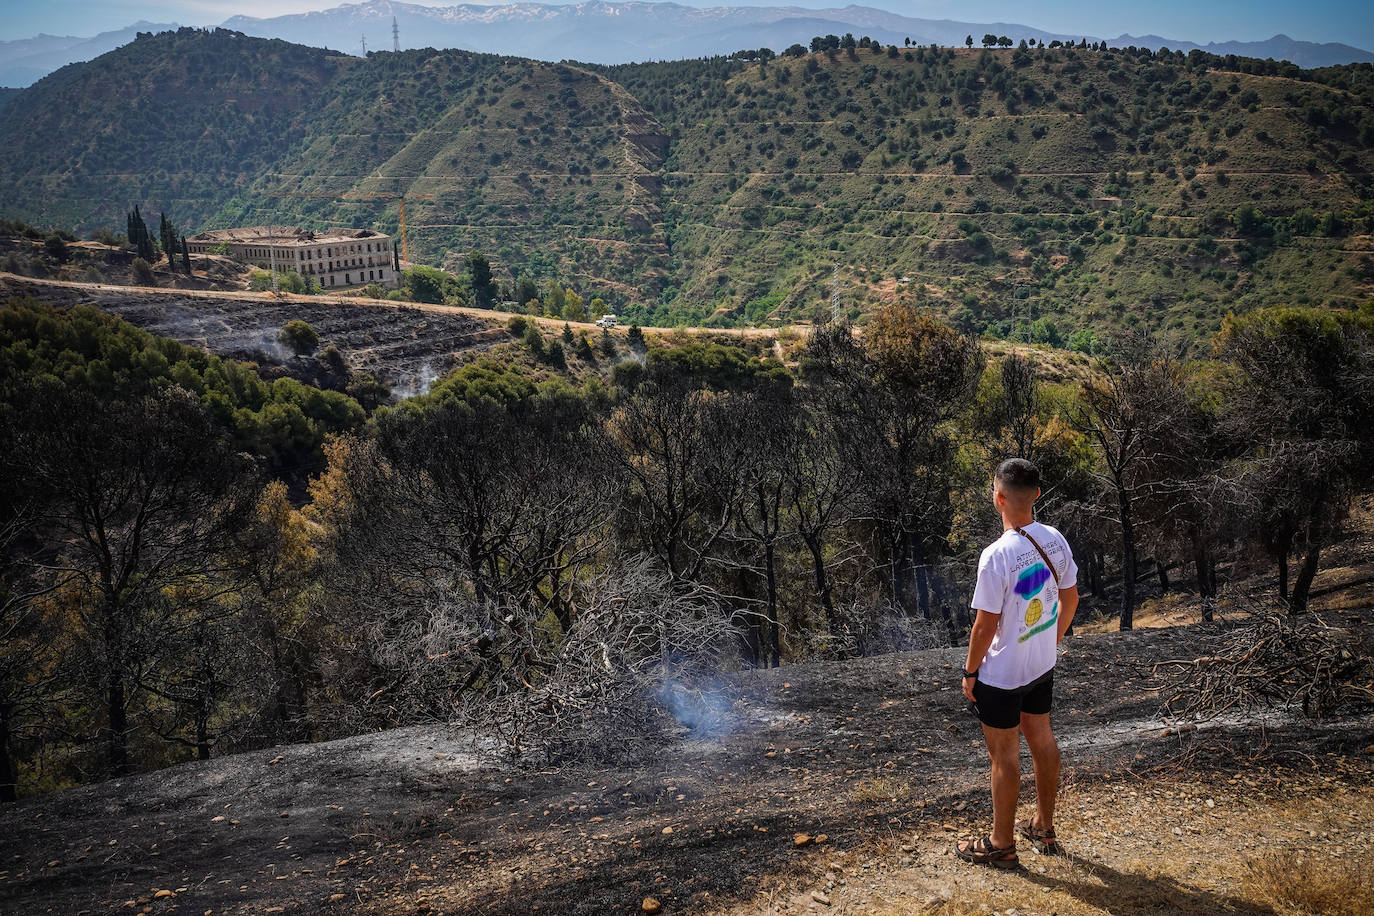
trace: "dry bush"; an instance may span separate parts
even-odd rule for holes
[[[948,629],[943,621],[905,614],[889,603],[873,604],[860,600],[837,606],[837,615],[844,626],[840,632],[830,634],[828,641],[818,644],[817,656],[843,658],[949,647],[951,643]]]
[[[571,627],[565,632],[529,607],[454,599],[431,601],[412,629],[376,633],[374,655],[383,666],[406,672],[407,692],[430,709],[441,702],[451,723],[496,738],[501,757],[513,761],[551,764],[628,762],[659,746],[683,725],[707,731],[728,714],[728,705],[712,679],[735,634],[713,593],[674,580],[650,560],[642,558],[616,565],[575,589]]]
[[[1303,912],[1325,916],[1368,916],[1374,899],[1374,875],[1364,857],[1330,859],[1324,856],[1319,860],[1314,853],[1303,854],[1293,852],[1264,858],[1248,863],[1246,881],[1252,897],[1267,902],[1279,902]]]
[[[1208,720],[1233,709],[1300,706],[1305,714],[1318,718],[1340,713],[1343,709],[1374,703],[1374,670],[1369,647],[1351,630],[1330,626],[1314,616],[1292,616],[1270,613],[1232,631],[1214,654],[1192,659],[1158,661],[1153,668],[1175,668],[1173,692],[1163,705],[1165,713]]]

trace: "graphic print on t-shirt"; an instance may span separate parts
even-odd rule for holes
[[[1018,575],[1014,590],[1019,597],[1029,601],[1024,614],[1024,628],[1017,641],[1022,642],[1043,631],[1056,623],[1059,604],[1056,598],[1048,619],[1041,621],[1043,614],[1043,601],[1037,595],[1042,591],[1053,574],[1042,562],[1035,562]]]

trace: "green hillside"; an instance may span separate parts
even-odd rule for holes
[[[122,226],[123,211],[135,201],[191,230],[261,222],[365,225],[396,232],[405,193],[412,260],[456,269],[473,247],[490,255],[500,277],[557,278],[643,322],[749,324],[807,320],[833,300],[856,317],[877,301],[923,301],[970,330],[1092,347],[1092,336],[1138,322],[1196,341],[1228,312],[1281,302],[1343,306],[1369,299],[1374,285],[1374,69],[1365,64],[1306,72],[1275,62],[1131,50],[858,48],[750,61],[719,59],[597,67],[428,49],[353,58],[230,32],[185,30],[142,38],[93,62],[65,68],[15,97],[0,135],[0,193],[10,217],[81,230]]]
[[[215,220],[226,225],[248,222],[264,201],[272,201],[287,221],[381,226],[395,232],[400,222],[396,195],[406,193],[411,259],[457,269],[468,251],[481,247],[508,267],[537,275],[574,278],[622,301],[640,297],[640,289],[661,287],[665,258],[656,178],[667,142],[654,118],[621,87],[582,68],[454,51],[423,50],[373,55],[336,80],[330,99],[300,118],[307,139],[232,199]]]
[[[754,320],[805,315],[826,299],[837,264],[842,298],[850,306],[897,295],[929,299],[967,325],[1063,313],[1066,328],[1143,320],[1183,328],[1213,328],[1225,310],[1284,300],[1349,304],[1369,295],[1368,243],[1374,128],[1368,85],[1358,94],[1308,82],[1199,69],[1112,53],[1081,51],[1005,52],[921,49],[902,53],[812,54],[755,67],[730,79],[725,104],[681,133],[665,166],[677,293],[669,305],[700,320],[725,311]]]
[[[247,39],[230,32],[207,33],[188,28],[142,38],[92,61],[66,66],[11,99],[0,122],[0,197],[10,215],[43,225],[87,230],[102,227],[123,231],[125,214],[135,202],[147,203],[151,212],[166,210],[183,226],[200,224],[218,210],[233,191],[272,167],[301,134],[295,120],[354,60],[277,40]]]

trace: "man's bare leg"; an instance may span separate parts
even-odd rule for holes
[[[983,729],[988,748],[991,765],[991,784],[994,816],[992,832],[990,838],[993,845],[999,848],[1010,847],[1014,842],[1013,825],[1020,788],[1019,753],[1020,733],[1017,727],[1002,729],[990,727],[984,724]]]
[[[1033,761],[1036,786],[1037,805],[1033,825],[1040,830],[1052,831],[1061,765],[1061,755],[1050,724],[1050,714],[1033,714],[1021,713],[1020,730],[1025,736]]]

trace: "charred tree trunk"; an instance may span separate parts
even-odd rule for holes
[[[1205,542],[1199,537],[1195,535],[1193,540],[1194,558],[1197,585],[1202,607],[1202,622],[1212,622],[1214,618],[1215,581],[1212,570],[1210,552]]]
[[[775,553],[773,544],[770,539],[765,548],[765,567],[769,632],[769,657],[770,667],[780,667],[780,624],[778,611],[775,566]]]
[[[923,619],[931,620],[931,613],[929,587],[925,562],[925,552],[915,532],[907,532],[904,537],[904,561],[916,588],[917,598],[917,605]]]
[[[1169,592],[1170,583],[1168,571],[1168,567],[1162,562],[1156,559],[1156,568],[1162,594]]]
[[[892,539],[891,546],[891,583],[893,602],[896,609],[905,616],[908,614],[907,588],[905,583],[904,544],[904,536],[901,532]]]
[[[1278,581],[1280,598],[1286,602],[1289,598],[1289,563],[1287,554],[1285,553],[1278,558]]]
[[[1305,613],[1307,609],[1311,586],[1318,568],[1319,555],[1322,548],[1321,542],[1317,541],[1311,545],[1305,555],[1297,576],[1293,584],[1292,595],[1289,601],[1290,614],[1300,614]]]
[[[832,637],[839,635],[842,625],[838,619],[834,608],[831,587],[824,559],[822,545],[818,536],[804,533],[803,538],[811,554],[817,593],[825,615],[828,629]]]
[[[128,736],[128,727],[124,679],[116,667],[112,667],[106,677],[106,698],[108,725],[107,744],[108,765],[111,776],[118,777],[128,775],[130,771],[127,746]]]
[[[0,803],[17,801],[17,768],[10,752],[11,740],[11,721],[13,709],[11,703],[0,704]]]
[[[202,700],[198,705],[196,720],[196,747],[197,759],[203,761],[209,760],[211,749],[208,726],[210,715],[208,704]]]
[[[1133,629],[1137,559],[1132,510],[1129,498],[1124,488],[1119,488],[1119,509],[1122,538],[1123,586],[1120,627],[1123,631]]]

